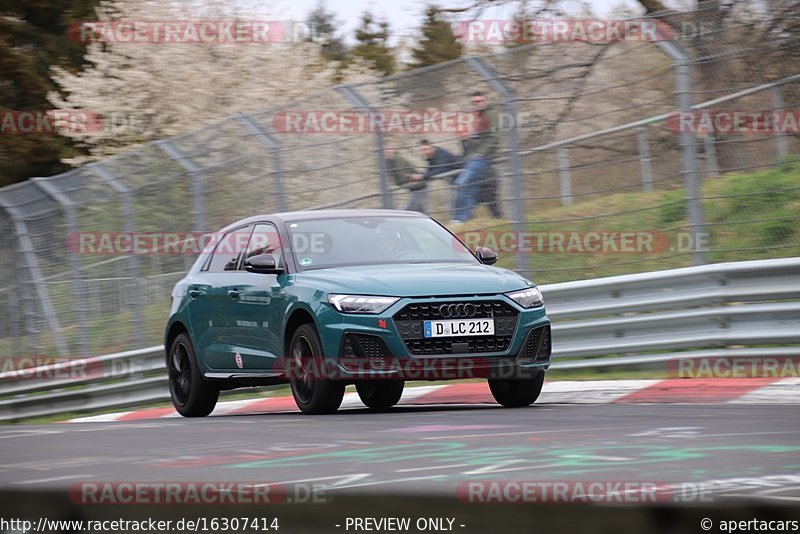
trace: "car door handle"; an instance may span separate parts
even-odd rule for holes
[[[200,296],[200,292],[199,290],[194,288],[190,288],[188,291],[189,296],[191,299],[195,299],[199,297]]]
[[[235,300],[238,299],[240,294],[238,290],[236,289],[232,289],[228,291],[228,293],[229,297]]]

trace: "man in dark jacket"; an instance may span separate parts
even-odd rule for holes
[[[451,171],[461,169],[463,162],[460,157],[440,147],[431,144],[427,139],[422,139],[420,147],[422,156],[427,162],[428,166],[424,173],[417,173],[410,176],[411,183],[417,185],[415,190],[412,186],[413,195],[406,209],[425,213],[428,193],[426,181],[434,178],[438,175]]]
[[[394,148],[388,147],[384,149],[384,156],[387,171],[394,184],[412,191],[412,195],[408,203],[404,209],[412,211],[417,211],[424,212],[427,195],[426,186],[422,181],[421,175],[417,172],[415,167],[405,158],[397,153]]]
[[[393,180],[395,185],[402,187],[406,187],[412,180],[411,176],[417,173],[415,168],[407,159],[402,156],[392,147],[386,147],[384,150],[384,157],[386,164],[386,168],[390,178]]]
[[[427,180],[432,178],[437,175],[451,171],[461,169],[463,165],[463,160],[458,156],[440,147],[431,144],[427,139],[422,139],[420,147],[423,157],[428,161],[428,167],[421,179]]]

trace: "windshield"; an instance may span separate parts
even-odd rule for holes
[[[302,270],[358,265],[416,263],[479,263],[459,240],[432,219],[421,217],[390,217],[367,216],[294,221],[287,224],[297,265]]]

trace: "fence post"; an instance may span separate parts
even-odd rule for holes
[[[100,163],[92,163],[87,166],[93,173],[108,183],[111,188],[122,196],[122,214],[124,223],[124,231],[131,235],[135,232],[135,225],[133,203],[131,197],[132,192],[128,186],[120,181],[113,173]],[[131,301],[133,320],[133,332],[136,339],[145,340],[142,299],[141,297],[142,289],[140,281],[141,273],[139,254],[131,254],[130,259],[130,265],[129,272],[133,288],[133,297]]]
[[[82,302],[85,297],[85,293],[81,265],[77,251],[66,250],[73,284],[73,297],[78,319],[78,340],[76,348],[79,355],[87,355],[89,350],[88,329],[86,309]],[[77,227],[74,202],[50,182],[55,178],[41,178],[37,177],[30,180],[46,194],[55,200],[61,208],[65,219],[68,236],[75,236],[77,232]]]
[[[8,214],[14,226],[19,245],[19,249],[25,262],[20,268],[25,270],[30,278],[40,303],[41,309],[47,322],[59,355],[67,356],[69,352],[60,327],[59,322],[42,273],[38,261],[25,219],[25,215],[23,211],[14,205],[0,193],[0,205]],[[21,290],[25,292],[24,286]]]
[[[286,195],[284,185],[284,170],[282,165],[281,152],[281,144],[275,137],[269,133],[247,116],[243,114],[237,114],[236,119],[248,132],[252,133],[259,142],[266,146],[271,150],[273,159],[276,203],[278,211],[287,211],[287,206]]]
[[[17,291],[12,289],[8,291],[9,317],[13,331],[13,345],[12,354],[22,354],[21,349],[22,325],[26,323],[25,312],[25,301],[19,296]],[[25,274],[20,269],[16,269],[15,272],[16,287],[25,287]],[[21,313],[13,313],[13,310],[21,310]]]
[[[38,319],[39,315],[36,311],[35,298],[33,292],[24,291],[20,292],[11,291],[19,294],[15,296],[19,306],[20,330],[22,336],[27,336],[27,341],[26,346],[31,354],[43,354],[43,347],[40,337],[39,323]],[[16,269],[16,278],[18,287],[23,288],[30,287],[34,283],[33,278],[26,269]],[[20,257],[24,257],[21,243],[17,239],[18,243],[15,247],[15,251]],[[17,350],[13,354],[21,354],[20,350],[20,344],[17,342]]]
[[[41,339],[41,332],[39,328],[38,314],[36,310],[35,297],[24,291],[19,300],[24,334],[28,339],[26,345],[31,354],[42,354],[44,348]],[[17,278],[20,287],[28,287],[33,283],[33,279],[25,269],[19,269]],[[18,252],[22,254],[20,245]]]
[[[708,132],[703,138],[706,164],[706,177],[711,178],[715,178],[719,177],[719,168],[716,153],[716,138],[712,132]]]
[[[563,206],[569,206],[573,205],[572,187],[568,149],[562,146],[558,148],[557,155],[559,170],[559,176],[561,196],[561,202]]]
[[[697,167],[697,153],[696,138],[693,132],[686,128],[680,132],[679,137],[682,153],[682,164],[686,194],[686,198],[690,232],[693,241],[692,259],[694,265],[704,265],[707,261],[705,246],[705,242],[700,179]],[[678,108],[681,113],[692,113],[692,102],[691,64],[687,55],[676,41],[658,41],[658,45],[673,60],[676,71],[676,89]]]
[[[785,132],[781,132],[776,129],[775,134],[776,148],[777,156],[781,159],[789,154],[788,145]],[[780,86],[776,86],[771,89],[771,95],[773,112],[780,112],[784,111],[785,107],[784,101],[782,95]]]
[[[375,138],[382,202],[382,207],[388,209],[393,209],[393,200],[384,153],[385,146],[382,128],[375,127]],[[373,107],[351,86],[342,84],[335,87],[337,91],[358,108],[371,115],[375,112]],[[371,120],[368,123],[373,124]]]
[[[522,184],[518,132],[518,117],[516,97],[512,89],[502,82],[494,71],[487,64],[477,57],[466,57],[466,63],[478,74],[503,98],[503,104],[505,111],[511,118],[511,123],[508,132],[508,139],[509,159],[512,183],[512,189],[514,212],[514,221],[515,229],[521,237],[526,231],[526,221],[524,196]],[[530,254],[524,254],[521,249],[516,255],[515,268],[521,272],[528,272],[532,271]]]
[[[199,166],[187,155],[169,141],[165,140],[155,141],[154,144],[185,169],[189,177],[192,186],[193,216],[194,232],[203,233],[207,231],[207,220],[205,204],[205,192],[203,172],[203,168]]]
[[[648,192],[653,192],[652,168],[650,148],[646,127],[639,127],[637,130],[637,137],[642,183],[643,191]]]

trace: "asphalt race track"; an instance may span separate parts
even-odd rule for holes
[[[286,484],[303,483],[324,485],[331,493],[368,490],[436,494],[455,497],[459,482],[486,480],[650,481],[656,483],[700,483],[715,500],[747,496],[767,501],[800,502],[800,410],[790,405],[670,405],[540,405],[522,409],[505,409],[490,405],[425,406],[397,407],[387,413],[371,413],[365,409],[349,409],[332,416],[305,416],[294,413],[224,416],[201,419],[168,419],[98,423],[67,423],[9,426],[0,430],[0,485],[9,489],[65,489],[81,481],[255,481]]]
[[[64,423],[8,426],[0,429],[0,516],[67,520],[170,519],[237,517],[279,522],[281,532],[671,532],[698,532],[723,530],[721,521],[800,520],[800,411],[791,404],[546,404],[509,410],[491,404],[398,406],[386,413],[373,413],[363,408],[350,408],[329,416],[307,416],[291,412],[215,416],[202,419],[162,418],[131,421]],[[99,506],[75,496],[90,485],[179,483],[183,486],[210,481],[283,487],[284,500],[274,505],[182,504],[166,506],[147,502]],[[576,494],[515,504],[493,501],[483,502],[465,489],[475,484],[512,486],[527,481],[568,483],[573,489],[596,481],[633,483],[633,492],[623,491],[624,500],[598,504],[574,498]],[[404,529],[373,523],[370,528],[354,528],[355,520],[409,519],[411,527]],[[642,500],[636,491],[646,484],[659,487],[657,501]],[[41,529],[53,534],[84,529]]]

